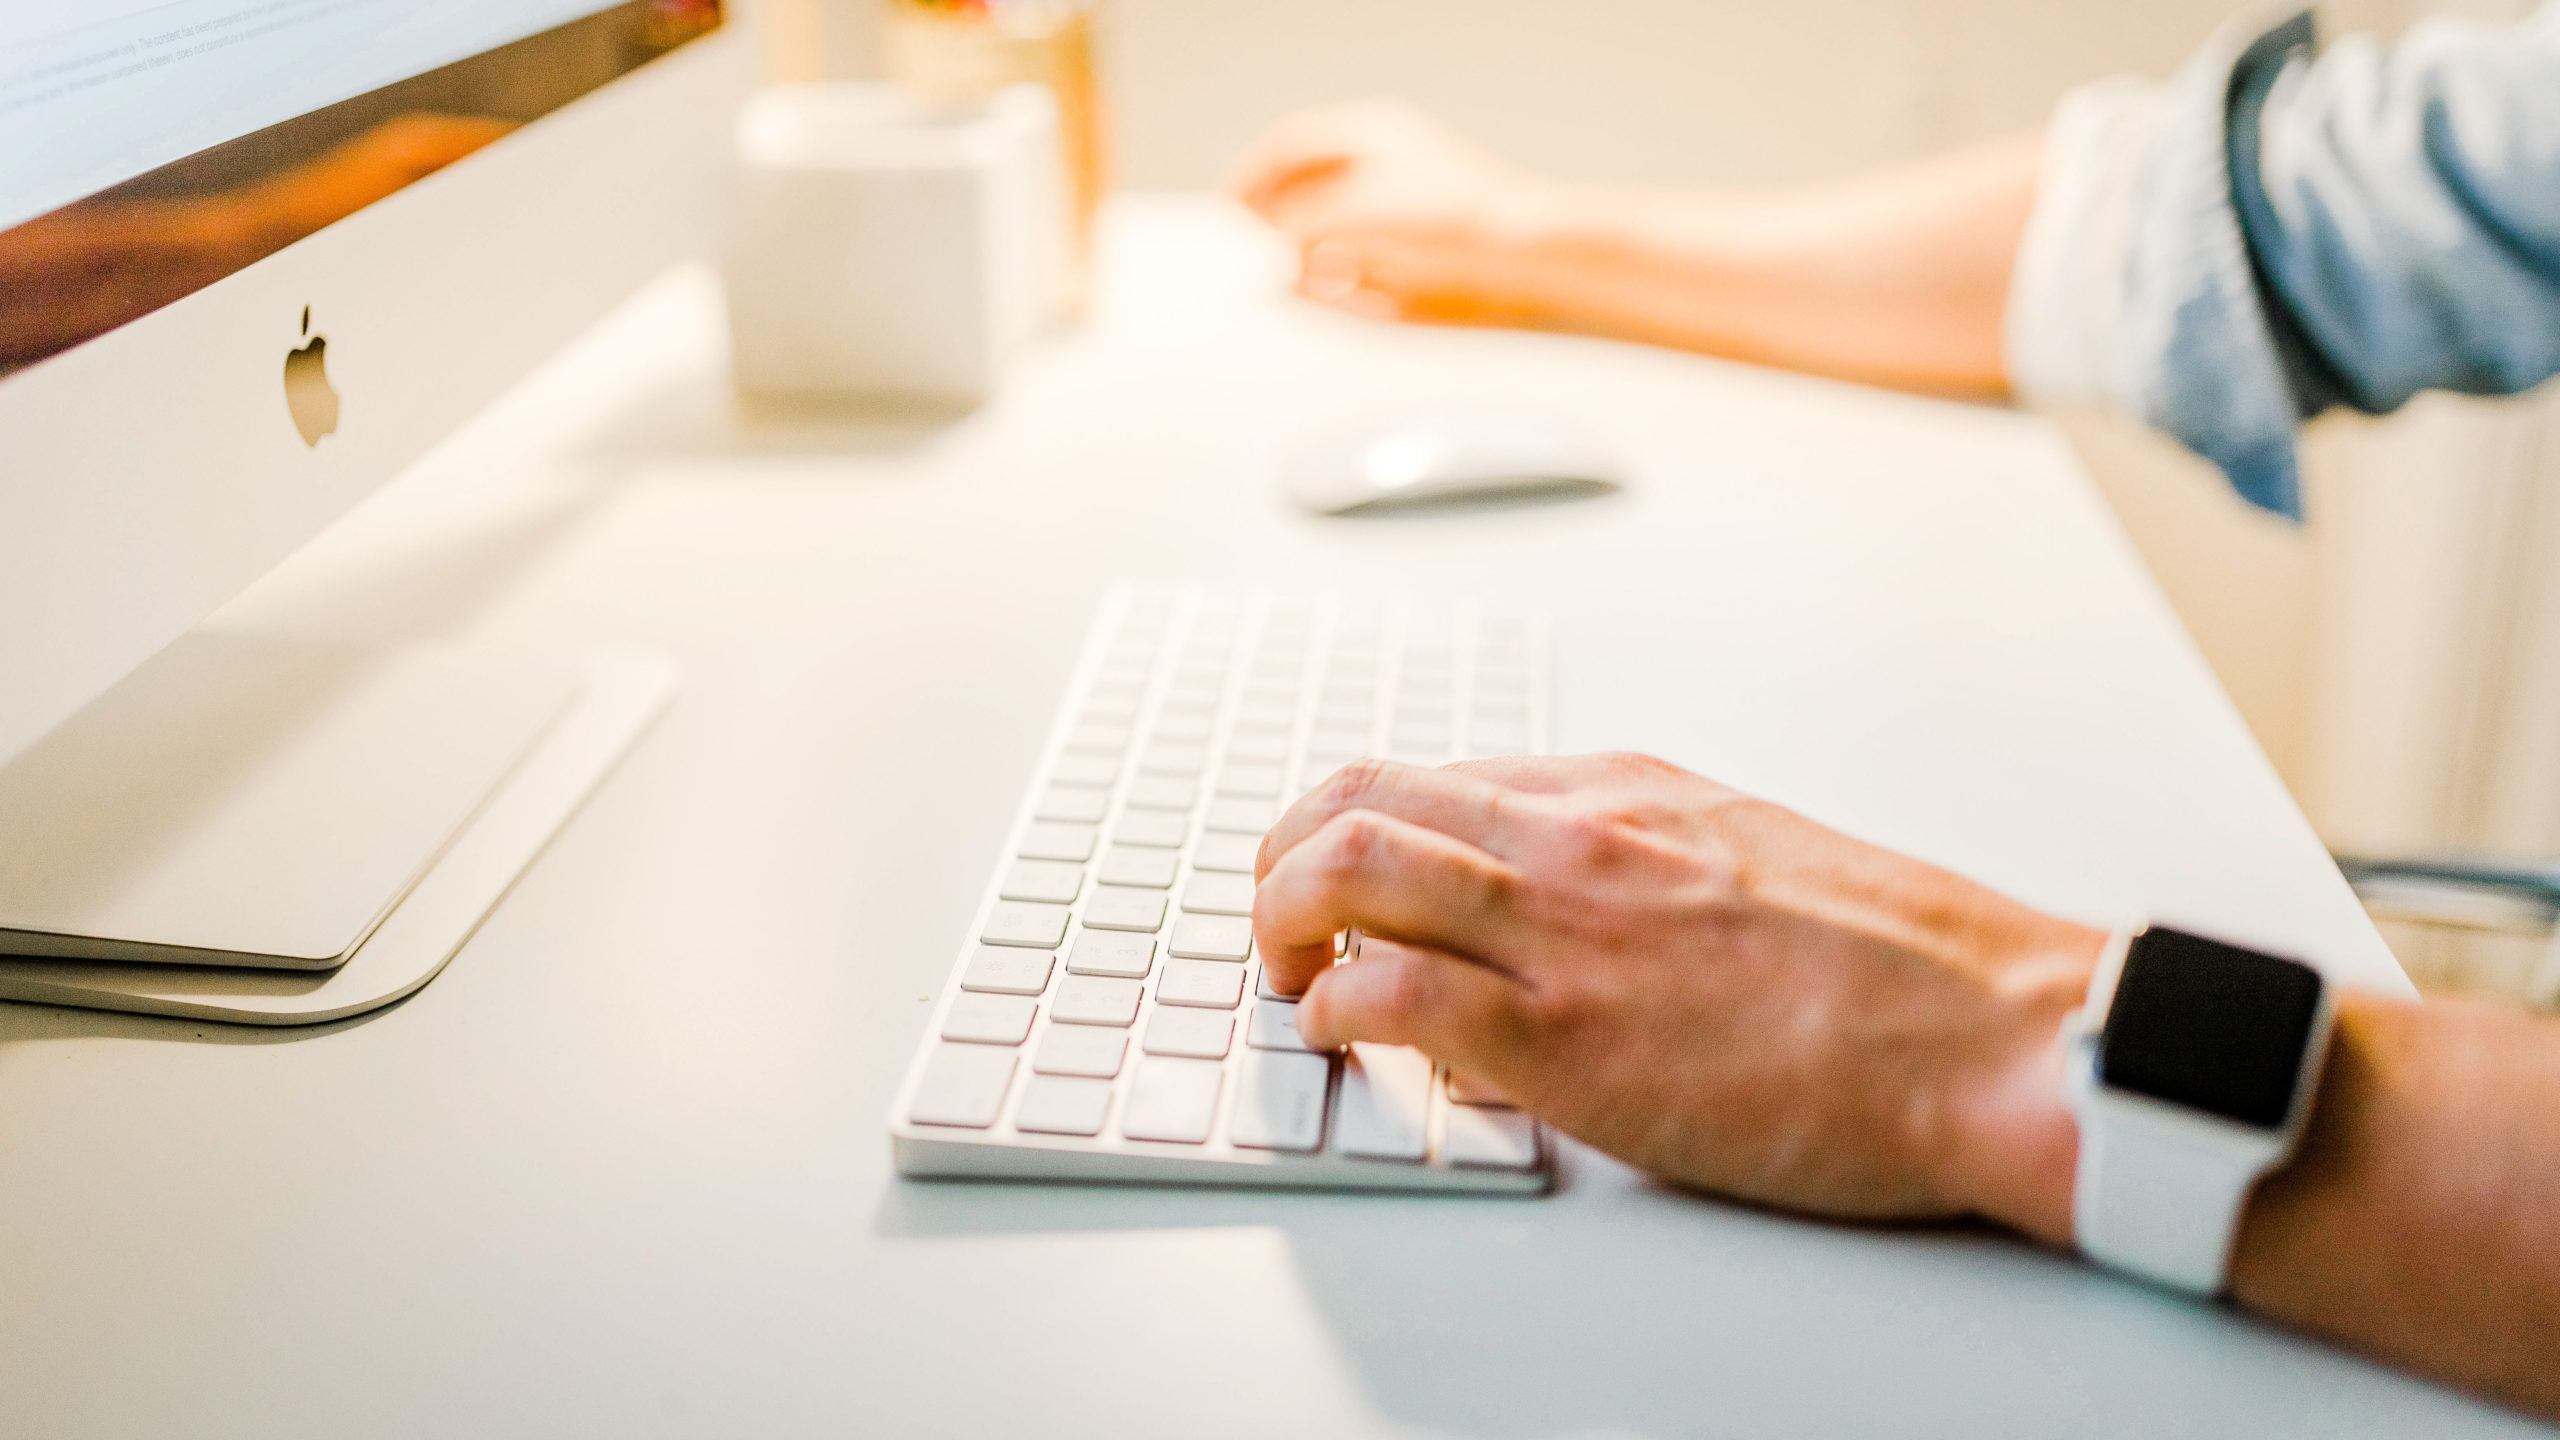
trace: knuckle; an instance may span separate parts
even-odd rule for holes
[[[1386,784],[1389,762],[1375,757],[1365,757],[1348,762],[1328,779],[1323,791],[1330,806],[1337,809],[1353,809],[1380,792]]]
[[[1371,863],[1384,842],[1383,820],[1373,811],[1349,810],[1327,822],[1319,836],[1317,858],[1322,869],[1329,878],[1337,880],[1358,873]]]
[[[1599,757],[1605,770],[1614,777],[1632,780],[1656,779],[1679,773],[1678,767],[1649,754],[1630,751],[1609,751]]]
[[[1565,816],[1562,825],[1564,844],[1572,858],[1587,865],[1605,863],[1622,850],[1636,824],[1623,806],[1595,805],[1577,808]]]
[[[1378,1008],[1381,1017],[1401,1032],[1409,1032],[1416,1021],[1432,1012],[1434,991],[1427,965],[1414,957],[1404,956],[1393,963],[1378,994]]]

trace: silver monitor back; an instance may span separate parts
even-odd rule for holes
[[[755,75],[751,15],[732,2],[724,22],[456,161],[158,309],[0,377],[0,761],[19,752],[332,523],[651,274],[716,245],[730,114]],[[317,415],[288,406],[288,355],[307,346],[306,328],[325,339],[325,374],[340,401],[334,433],[305,442]],[[0,148],[40,142],[23,110],[0,113]]]

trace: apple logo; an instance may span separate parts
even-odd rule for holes
[[[289,352],[284,362],[284,386],[290,415],[306,446],[316,447],[322,438],[336,431],[341,400],[327,378],[325,368],[326,338],[310,334],[310,309],[306,306],[302,316],[302,330],[307,342]]]

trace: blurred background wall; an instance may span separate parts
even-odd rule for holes
[[[2067,87],[2113,72],[2164,74],[2242,5],[2232,0],[1230,0],[1107,0],[1103,58],[1119,182],[1134,189],[1211,187],[1259,127],[1295,106],[1387,93],[1414,98],[1514,162],[1562,174],[1632,180],[1772,184],[1821,177],[2037,125]],[[2560,858],[2560,407],[2551,395],[2506,406],[2434,396],[2387,422],[2340,417],[2318,423],[2306,443],[2312,519],[2300,528],[2249,511],[2209,468],[2155,437],[2104,417],[2062,417],[2090,467],[2267,751],[2333,847],[2375,853],[2452,848]],[[877,0],[772,0],[779,69],[800,74],[871,75],[879,61]],[[2454,989],[2517,986],[2540,944],[2399,929],[2391,936],[2421,980]],[[2526,0],[2351,0],[2321,7],[2325,29],[2394,32],[2426,13],[2512,18]]]

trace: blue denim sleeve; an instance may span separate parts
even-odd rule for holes
[[[2510,395],[2560,372],[2560,4],[2518,26],[2428,21],[2387,49],[2366,36],[2346,39],[2315,58],[2307,14],[2264,29],[2181,86],[2203,114],[2182,115],[2158,155],[2130,261],[2138,310],[2136,391],[2146,418],[2218,464],[2250,502],[2290,516],[2301,512],[2292,433],[2301,420],[2338,406],[2381,414],[2427,389]]]

